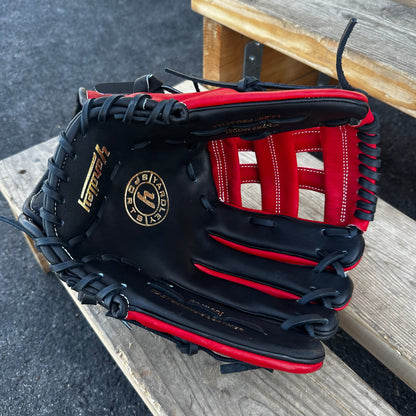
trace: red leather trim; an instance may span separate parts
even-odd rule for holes
[[[197,95],[195,93],[175,95],[174,98],[184,102],[189,109],[221,105],[260,101],[260,102],[269,101],[274,101],[309,98],[343,98],[357,100],[367,102],[367,99],[364,94],[351,91],[328,89],[294,90],[290,90],[267,92],[262,91],[252,92],[238,93],[234,90],[225,88],[208,91]],[[156,99],[156,94],[150,94]]]
[[[139,312],[130,310],[126,319],[136,321],[148,328],[162,332],[167,333],[193,343],[211,350],[217,353],[257,366],[283,371],[294,373],[307,373],[319,370],[324,362],[312,364],[295,363],[262,356],[257,354],[241,350],[237,348],[228,346],[201,336],[195,334]]]
[[[111,95],[109,94],[103,94],[93,90],[87,90],[87,98],[90,99],[103,97]]]
[[[211,237],[220,243],[232,248],[255,256],[262,257],[274,260],[292,264],[303,265],[310,265],[315,266],[318,262],[294,256],[281,253],[258,249],[239,244],[215,235],[209,234]]]
[[[361,93],[353,91],[330,89],[314,89],[274,91],[260,91],[240,93],[228,88],[220,88],[203,92],[198,92],[184,93],[172,95],[161,93],[148,93],[152,98],[159,101],[165,99],[174,98],[187,104],[188,108],[196,108],[208,106],[248,102],[255,101],[273,101],[310,98],[344,98],[368,102],[367,97]],[[102,94],[92,90],[86,90],[93,95],[102,96],[111,94]],[[136,92],[138,93],[126,94],[126,96],[133,96],[144,92]]]
[[[268,91],[260,91],[240,93],[232,89],[224,88],[220,88],[212,90],[198,93],[195,92],[171,95],[160,93],[150,93],[149,95],[155,100],[160,101],[166,99],[173,98],[186,104],[189,109],[229,104],[250,102],[261,101],[259,102],[311,98],[343,98],[357,100],[367,102],[367,97],[361,93],[353,91],[330,89],[310,89],[300,90]],[[106,94],[101,94],[94,91],[88,90],[88,94],[95,98],[95,95],[101,96]],[[133,96],[139,93],[128,94],[125,96]]]
[[[300,297],[296,295],[273,287],[255,282],[250,280],[231,275],[216,271],[200,264],[194,262],[194,266],[204,273],[223,279],[230,281],[250,287],[268,294],[278,298],[291,299],[299,299]]]
[[[285,299],[299,299],[300,296],[262,284],[245,279],[219,272],[209,268],[197,263],[194,263],[194,266],[204,273],[220,278],[240,284],[250,287],[268,294],[275,297]],[[343,306],[336,308],[332,308],[337,311],[342,310],[350,303],[351,299]]]
[[[332,308],[335,309],[333,310],[340,311],[347,307],[351,300],[351,297],[346,304],[341,307],[336,308]]]

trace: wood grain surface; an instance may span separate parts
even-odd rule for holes
[[[250,39],[255,40],[332,77],[336,77],[335,58],[339,40],[350,17],[356,17],[359,22],[348,41],[347,47],[343,57],[343,67],[348,80],[354,87],[363,89],[373,96],[411,115],[416,117],[416,67],[414,63],[416,55],[416,7],[414,1],[403,1],[381,0],[376,2],[357,0],[300,0],[296,1],[278,0],[192,0],[193,10],[217,22]]]

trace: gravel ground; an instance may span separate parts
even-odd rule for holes
[[[71,118],[78,86],[92,87],[96,82],[133,80],[140,75],[151,72],[173,85],[178,80],[164,74],[163,68],[169,67],[200,76],[202,59],[202,18],[191,11],[189,0],[128,1],[124,0],[67,1],[61,0],[3,0],[0,5],[0,95],[0,115],[2,123],[0,146],[0,160],[56,135]],[[145,415],[150,414],[61,286],[53,276],[45,276],[36,265],[22,235],[0,222],[0,301],[4,311],[0,316],[0,416],[15,415]],[[379,195],[412,217],[416,218],[414,161],[416,157],[416,147],[412,141],[416,126],[416,120],[375,101],[374,106],[383,118],[383,178]],[[416,395],[341,331],[330,343],[331,347],[388,401],[404,415],[412,415]],[[0,215],[11,216],[6,202],[0,196]]]

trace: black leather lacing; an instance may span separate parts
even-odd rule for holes
[[[319,325],[324,325],[328,324],[328,319],[323,318],[319,315],[313,314],[303,314],[305,315],[295,316],[290,318],[284,321],[281,326],[282,329],[287,331],[289,329],[301,326],[304,327],[307,332],[311,337],[315,337],[314,325],[318,324]]]
[[[168,125],[173,121],[185,121],[188,115],[188,111],[185,105],[172,98],[160,101],[152,100],[150,96],[146,94],[138,94],[133,97],[126,97],[119,95],[114,95],[87,100],[84,104],[79,118],[81,133],[85,136],[88,131],[89,120],[95,118],[103,122],[111,116],[116,119],[120,119],[125,123],[129,123],[133,121],[143,123],[149,126],[153,124]]]
[[[381,150],[379,146],[380,142],[380,132],[379,134],[380,125],[378,116],[374,113],[374,120],[370,123],[358,128],[357,136],[360,141],[358,149],[362,152],[359,156],[360,163],[359,168],[361,175],[359,182],[360,188],[357,195],[362,198],[356,202],[357,209],[354,214],[358,218],[367,221],[373,221],[377,200],[376,194],[378,191],[377,183],[380,178],[380,173],[376,170],[381,167],[381,162],[380,158]]]
[[[332,270],[339,278],[348,278],[343,265],[341,262],[349,253],[345,250],[339,250],[331,252],[319,249],[315,253],[321,258],[314,268],[314,272],[318,274],[324,271]],[[339,291],[333,288],[321,288],[317,289],[311,286],[311,291],[300,298],[298,302],[302,304],[305,304],[319,300],[326,308],[333,308],[332,300],[340,295]],[[337,237],[342,236],[350,238],[358,233],[358,229],[354,226],[343,228],[323,229],[322,233],[328,237],[335,236]]]
[[[219,361],[227,363],[228,364],[220,364],[220,370],[221,374],[229,374],[257,369],[263,369],[273,373],[272,369],[265,368],[253,365],[231,358],[218,354],[211,350],[201,346],[192,343],[185,340],[164,334],[166,339],[168,339],[174,342],[181,353],[191,356],[199,352],[200,350],[203,351],[215,359]]]
[[[50,268],[51,272],[55,273],[70,287],[78,292],[78,297],[83,304],[95,304],[99,303],[104,306],[109,310],[109,315],[117,318],[124,319],[128,311],[128,300],[120,293],[127,287],[123,284],[115,283],[110,285],[106,285],[101,282],[103,274],[88,274],[83,269],[84,263],[77,261],[70,256],[67,251],[70,245],[59,237],[45,237],[41,230],[29,219],[24,216],[19,217],[19,221],[11,220],[5,217],[0,216],[0,221],[7,223],[22,231],[32,238],[36,247],[43,253],[50,263]],[[62,252],[66,253],[66,259],[62,254]],[[48,215],[44,216],[49,219]]]
[[[297,302],[301,304],[306,304],[312,302],[318,301],[318,300],[322,302],[323,306],[329,308],[333,308],[332,301],[331,303],[331,298],[334,298],[340,295],[339,291],[332,288],[322,288],[318,289],[315,289],[298,299]]]
[[[330,270],[340,278],[348,278],[343,265],[341,262],[349,253],[345,250],[339,250],[331,252],[319,249],[315,253],[321,258],[314,268],[314,272],[318,274],[324,271],[328,272]],[[339,291],[333,288],[321,288],[317,289],[311,286],[311,291],[300,298],[298,302],[302,304],[305,304],[319,300],[326,308],[333,308],[332,300],[340,295]],[[334,236],[338,237],[343,236],[349,238],[358,233],[358,229],[353,226],[344,228],[324,229],[323,228],[322,233],[329,237]]]
[[[317,250],[317,254],[322,258],[314,268],[315,273],[320,273],[326,269],[331,266],[339,277],[345,277],[344,269],[340,261],[349,253],[345,250],[341,250],[327,253],[326,251],[322,250]]]
[[[0,221],[10,225],[19,230],[23,232],[31,238],[33,239],[36,238],[34,234],[27,230],[28,229],[19,223],[19,222],[9,218],[2,216],[0,216]]]
[[[164,70],[170,74],[192,82],[197,92],[199,91],[198,85],[206,85],[221,88],[230,88],[241,92],[258,91],[264,91],[268,89],[280,90],[293,89],[302,89],[311,88],[311,86],[294,85],[266,82],[262,82],[254,77],[245,77],[236,83],[232,82],[225,82],[210,80],[182,73],[178,71],[168,68]]]
[[[319,261],[313,269],[315,273],[320,273],[324,271],[332,270],[338,277],[343,278],[347,277],[343,266],[341,260],[347,256],[348,252],[344,250],[340,250],[332,252],[324,251],[326,250],[317,249],[316,254],[320,259]],[[329,308],[333,308],[330,299],[339,296],[340,293],[336,290],[332,288],[325,288],[323,289],[312,289],[312,291],[301,297],[298,302],[305,304],[312,301],[321,300],[324,305]],[[346,226],[348,227],[322,228],[321,233],[327,237],[340,237],[351,238],[356,237],[359,232],[357,226]],[[260,217],[251,217],[249,221],[254,225],[273,228],[277,225],[273,219]]]
[[[346,27],[338,45],[337,53],[336,58],[336,65],[337,77],[341,87],[348,90],[354,90],[354,88],[350,85],[345,76],[342,66],[342,58],[345,48],[347,42],[353,30],[353,29],[357,22],[357,18],[351,18],[348,23]]]
[[[124,319],[128,311],[128,300],[122,293],[126,287],[123,283],[116,283],[108,285],[102,282],[103,273],[88,273],[84,270],[85,262],[74,259],[69,253],[70,248],[89,236],[98,225],[104,203],[96,215],[96,220],[86,231],[84,235],[74,237],[68,242],[63,241],[59,236],[58,229],[64,224],[56,213],[56,206],[65,203],[64,199],[60,192],[60,182],[66,182],[71,179],[65,174],[65,165],[67,160],[77,158],[73,145],[77,138],[79,131],[83,136],[87,135],[90,119],[96,119],[100,122],[105,122],[110,116],[120,120],[124,123],[138,122],[148,125],[156,124],[161,125],[167,125],[174,121],[186,120],[188,115],[186,107],[175,99],[169,99],[158,102],[153,100],[146,94],[138,94],[133,97],[124,97],[120,95],[114,95],[87,100],[84,104],[80,113],[74,118],[65,131],[60,134],[58,147],[54,157],[49,159],[48,164],[47,178],[43,184],[42,189],[45,195],[44,204],[39,213],[42,220],[46,236],[26,218],[22,216],[19,223],[2,217],[0,219],[7,222],[29,235],[34,241],[35,246],[42,252],[51,264],[50,269],[66,282],[68,286],[76,290],[82,303],[93,304],[99,303],[107,308],[111,316]],[[113,177],[120,165],[116,163],[111,176]],[[145,141],[142,147],[149,143]]]

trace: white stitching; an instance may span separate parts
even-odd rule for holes
[[[307,130],[305,131],[296,131],[292,132],[292,135],[311,134],[312,132],[313,134],[320,133],[320,130]]]
[[[299,185],[299,188],[304,189],[308,189],[322,193],[324,193],[324,189],[322,188],[320,188],[308,185]]]
[[[325,172],[321,170],[317,169],[301,167],[298,167],[298,170],[301,171],[307,172],[320,174],[323,175],[325,174]]]
[[[218,196],[220,200],[221,198],[221,187],[220,180],[221,182],[220,167],[220,162],[218,161],[218,157],[216,149],[216,143],[214,140],[211,144],[214,156],[216,163],[216,168],[218,180]]]
[[[325,172],[321,170],[311,168],[299,167],[298,166],[298,171],[313,173],[314,174],[325,175]],[[299,188],[304,189],[308,189],[313,190],[319,192],[324,192],[324,188],[315,187],[311,185],[301,184],[299,184]]]
[[[348,163],[347,134],[345,126],[340,126],[342,141],[342,163],[343,175],[342,173],[343,178],[342,201],[340,216],[340,221],[341,223],[345,222],[346,218],[347,197],[348,195],[348,179],[349,175],[348,168]]]
[[[29,208],[33,213],[37,215],[37,213],[34,209],[33,207],[33,203],[35,198],[42,193],[42,187],[37,193],[33,195],[31,199],[30,198]]]
[[[245,164],[240,164],[241,168],[257,168],[258,165],[254,163],[252,164],[248,164],[249,163]]]
[[[224,145],[222,140],[219,141],[222,153],[224,164],[225,182],[224,180],[225,185],[224,196],[224,200],[225,202],[229,202],[230,197],[229,192],[229,182],[228,178],[227,159],[225,153]]]
[[[219,191],[219,199],[224,202],[224,189],[223,185],[222,166],[222,162],[221,162],[217,146],[218,144],[215,140],[212,144],[212,146],[214,151],[214,155],[217,162],[218,185]]]
[[[272,136],[269,136],[268,139],[269,146],[272,159],[272,161],[274,172],[274,177],[277,187],[276,185],[275,202],[275,212],[278,213],[280,212],[280,179],[278,165],[277,159],[274,147],[273,145]]]
[[[322,151],[322,147],[313,147],[311,148],[307,148],[297,149],[296,151],[297,153],[306,152],[318,152]]]

